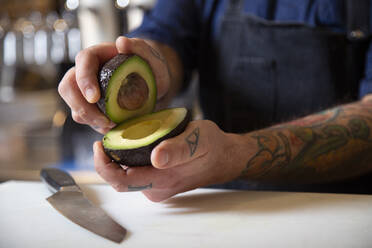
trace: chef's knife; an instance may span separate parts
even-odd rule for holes
[[[54,194],[47,199],[52,206],[66,217],[75,223],[87,229],[92,232],[118,243],[120,243],[124,238],[126,234],[126,229],[121,226],[109,217],[103,210],[98,207],[93,205],[83,194],[81,190],[70,175],[61,170],[53,168],[46,168],[41,170],[40,174],[42,181],[46,183],[48,187]]]

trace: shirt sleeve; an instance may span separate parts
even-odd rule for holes
[[[145,14],[142,24],[139,28],[128,34],[128,37],[137,37],[149,39],[157,41],[167,45],[174,49],[180,57],[184,67],[185,72],[189,72],[196,67],[198,51],[200,14],[200,6],[191,0],[158,0],[153,9],[149,12]]]
[[[362,79],[359,90],[359,97],[361,98],[368,94],[372,94],[372,42],[371,40],[369,47],[366,60],[365,75],[366,76]]]

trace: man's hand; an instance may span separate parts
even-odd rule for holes
[[[251,181],[273,183],[295,184],[322,183],[348,179],[372,172],[372,97],[369,96],[360,101],[326,110],[294,121],[241,135],[224,133],[211,121],[195,121],[190,123],[184,133],[178,136],[160,143],[153,151],[151,157],[153,167],[130,168],[126,170],[111,161],[104,153],[100,143],[95,143],[95,166],[98,173],[118,191],[142,190],[147,197],[154,201],[161,201],[178,193],[211,184],[225,182],[238,177]]]
[[[239,161],[237,154],[247,149],[240,140],[239,136],[225,133],[218,128],[217,125],[210,121],[203,120],[191,122],[183,133],[176,137],[164,141],[154,148],[151,155],[151,161],[154,166],[135,167],[129,168],[123,167],[113,162],[105,154],[101,142],[94,143],[94,158],[96,171],[115,189],[120,192],[143,190],[143,193],[152,201],[162,201],[178,193],[193,189],[199,187],[231,180],[239,176],[245,165],[245,161]]]
[[[97,77],[100,67],[106,62],[118,53],[131,54],[136,54],[142,57],[150,64],[156,79],[158,91],[158,98],[162,98],[168,91],[170,86],[170,75],[167,63],[162,55],[144,40],[135,38],[131,39],[124,37],[119,37],[115,43],[107,43],[90,47],[81,51],[77,56],[75,62],[76,65],[67,72],[60,83],[58,89],[60,95],[71,109],[72,117],[76,122],[89,125],[97,131],[103,134],[116,125],[110,121],[107,117],[102,114],[95,103],[100,99],[100,92]]]

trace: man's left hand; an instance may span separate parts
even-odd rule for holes
[[[239,136],[226,133],[219,129],[215,123],[205,120],[191,121],[185,131],[180,135],[167,140],[163,141],[153,149],[151,156],[152,166],[131,167],[129,168],[113,162],[104,152],[101,141],[94,144],[94,155],[95,167],[98,174],[105,180],[116,190],[120,192],[142,190],[146,197],[152,201],[158,202],[166,199],[178,193],[187,191],[195,188],[217,183],[221,183],[235,178],[239,176],[245,165],[245,161],[239,161],[237,154],[244,149],[240,146],[245,146],[240,141]]]

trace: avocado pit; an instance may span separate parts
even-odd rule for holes
[[[149,93],[149,89],[145,80],[137,73],[133,72],[128,75],[123,81],[120,87],[117,98],[117,102],[119,106],[123,109],[132,110],[136,110],[141,108],[146,102],[148,98]]]
[[[157,89],[154,75],[149,64],[143,59],[140,56],[132,54],[127,55],[123,54],[118,54],[104,65],[103,66],[99,74],[101,97],[97,104],[101,111],[113,122],[117,124],[121,123],[126,120],[136,117],[151,113],[155,107],[157,96]]]

